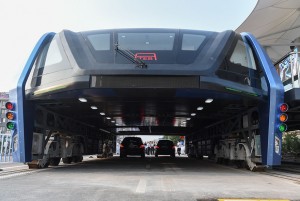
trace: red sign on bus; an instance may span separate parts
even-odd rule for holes
[[[157,58],[156,53],[137,53],[135,54],[135,58],[136,58],[147,61],[152,60],[157,60]]]

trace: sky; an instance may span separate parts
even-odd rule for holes
[[[41,36],[48,32],[59,32],[64,29],[75,31],[83,31],[113,28],[174,28],[216,31],[235,30],[247,17],[255,7],[257,0],[153,0],[149,1],[141,0],[53,0],[49,1],[41,0],[0,0],[0,24],[1,28],[0,35],[0,92],[4,92],[16,87],[16,84],[28,58],[35,45]]]

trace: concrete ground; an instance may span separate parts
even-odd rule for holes
[[[268,174],[238,169],[231,167],[218,165],[208,160],[203,160],[189,159],[186,157],[176,157],[175,159],[168,157],[158,157],[160,158],[148,157],[142,159],[138,157],[98,159],[94,155],[93,158],[85,157],[84,162],[77,164],[65,165],[61,165],[57,167],[38,170],[28,170],[22,163],[16,169],[0,164],[0,168],[4,169],[0,173],[0,200],[10,201],[29,200],[36,200],[57,201],[62,200],[66,201],[70,200],[91,201],[95,200],[108,201],[120,200],[125,201],[145,200],[154,201],[180,200],[181,201],[208,201],[227,198],[262,199],[277,199],[300,200],[300,178],[299,174],[288,177],[278,177],[276,171],[272,170]]]

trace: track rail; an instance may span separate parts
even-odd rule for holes
[[[30,174],[39,171],[37,170],[28,169],[28,166],[26,170],[25,168],[19,169],[4,169],[1,171],[0,172],[0,180],[3,179],[19,176],[24,175]]]
[[[279,166],[281,167],[277,167],[271,170],[267,170],[264,172],[260,172],[260,174],[268,175],[271,176],[279,178],[284,179],[295,182],[295,183],[300,184],[300,167],[284,167]]]
[[[21,165],[6,167],[1,167],[0,165],[0,180],[13,177],[19,176],[26,175],[42,171],[51,169],[62,168],[71,166],[78,165],[85,163],[85,161],[94,160],[99,160],[96,156],[89,158],[89,156],[85,156],[84,160],[83,162],[68,164],[64,164],[62,163],[58,166],[50,166],[46,168],[38,169],[29,169],[28,165]]]

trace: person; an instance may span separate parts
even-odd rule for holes
[[[153,155],[154,155],[154,145],[152,141],[150,143],[150,154]]]
[[[107,145],[108,146],[106,142],[104,142],[103,147],[103,153],[102,154],[103,158],[106,158],[107,156],[107,151],[106,153],[107,149]]]
[[[107,158],[111,156],[112,156],[112,152],[111,145],[112,145],[111,141],[106,140],[103,145],[103,156],[102,154],[103,158]]]
[[[147,149],[147,142],[145,142],[144,145],[145,154],[147,154],[148,156]]]
[[[113,146],[112,148],[113,145],[111,140],[110,139],[107,143],[106,149],[107,157],[112,157],[113,155],[112,150]]]
[[[119,155],[120,153],[120,144],[121,143],[117,142],[116,149],[116,154]]]
[[[148,156],[150,153],[150,144],[151,143],[147,142],[147,147],[146,152]]]
[[[181,143],[179,141],[177,144],[177,153],[180,157],[181,151]]]

